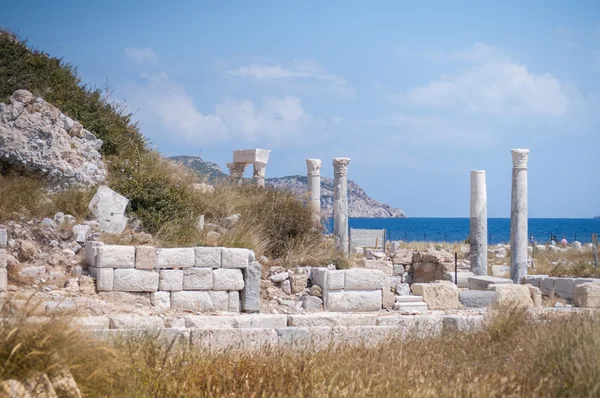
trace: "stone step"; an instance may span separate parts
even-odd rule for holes
[[[419,303],[423,302],[422,296],[411,295],[409,296],[396,296],[395,298],[395,302],[398,303]]]
[[[393,308],[394,310],[403,311],[420,312],[424,312],[428,310],[428,305],[424,302],[407,302],[403,303],[395,303]]]

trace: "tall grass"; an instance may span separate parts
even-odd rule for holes
[[[542,322],[532,320],[525,311],[506,310],[495,316],[488,328],[477,332],[453,332],[434,337],[420,338],[414,335],[403,338],[395,338],[375,346],[334,346],[321,351],[266,348],[258,352],[233,352],[210,353],[187,345],[167,344],[153,333],[119,340],[113,344],[93,342],[55,320],[51,324],[30,328],[20,325],[0,328],[0,377],[23,379],[29,369],[49,369],[56,357],[66,361],[81,388],[90,396],[165,397],[240,396],[324,397],[353,396],[379,397],[396,396],[436,397],[441,396],[503,397],[508,396],[536,397],[557,396],[565,397],[596,396],[600,395],[600,319],[583,314],[557,317]]]

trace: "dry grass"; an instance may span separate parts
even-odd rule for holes
[[[428,249],[441,250],[446,250],[452,253],[458,253],[458,259],[465,259],[465,254],[464,247],[468,252],[469,245],[462,242],[447,242],[425,241],[410,241],[408,242],[401,242],[400,247],[402,248],[409,249],[415,251],[427,251]]]
[[[43,218],[52,213],[55,208],[53,204],[49,199],[40,181],[15,174],[0,175],[0,221],[12,220],[24,216],[30,218]]]
[[[4,325],[0,330],[0,377],[9,378],[23,379],[29,370],[49,370],[57,357],[69,366],[80,387],[88,396],[169,397],[237,396],[248,397],[323,397],[354,396],[377,397],[398,396],[419,397],[456,396],[488,397],[595,396],[600,395],[600,320],[580,313],[535,323],[523,312],[512,310],[495,316],[494,322],[484,331],[472,333],[447,333],[438,337],[394,339],[373,347],[332,347],[323,351],[274,349],[264,349],[257,353],[229,352],[214,354],[186,346],[165,344],[152,333],[118,341],[112,346],[91,342],[58,320],[42,327],[12,326]]]
[[[538,274],[546,274],[550,276],[563,277],[600,277],[600,269],[593,268],[593,256],[591,248],[586,247],[580,250],[569,250],[556,252],[548,251],[536,251],[534,258],[534,271]]]

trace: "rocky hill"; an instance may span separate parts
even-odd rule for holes
[[[394,208],[387,204],[382,203],[371,198],[367,194],[359,185],[349,179],[348,183],[349,207],[350,217],[380,218],[405,218],[406,214],[400,209]],[[213,182],[227,175],[223,172],[219,166],[214,163],[208,162],[199,157],[191,156],[176,156],[169,158],[189,167],[202,175],[208,176],[208,180]],[[266,185],[283,190],[288,190],[292,192],[300,198],[304,198],[307,191],[307,176],[288,176],[277,178],[266,178]],[[333,180],[330,178],[322,177],[321,182],[321,208],[325,215],[329,217],[333,216]]]

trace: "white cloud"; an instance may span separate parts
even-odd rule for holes
[[[468,49],[446,53],[439,53],[440,59],[452,59],[468,62],[471,66],[460,73],[443,77],[427,84],[397,95],[401,103],[426,107],[442,108],[443,107],[456,109],[460,112],[502,115],[539,115],[561,117],[570,113],[573,99],[569,97],[568,88],[549,73],[531,74],[526,67],[511,60],[503,50],[479,43]]]
[[[312,60],[297,60],[286,66],[259,64],[251,64],[234,69],[230,69],[226,72],[233,76],[246,78],[258,81],[274,81],[286,79],[301,79],[310,80],[327,83],[330,87],[335,89],[342,94],[349,94],[353,95],[354,91],[351,85],[344,79],[328,72],[317,62]]]
[[[175,139],[187,142],[211,142],[235,139],[240,139],[252,142],[266,140],[270,143],[278,143],[299,138],[301,128],[310,124],[312,119],[304,110],[299,99],[292,96],[286,96],[282,98],[264,97],[261,103],[257,105],[251,101],[228,98],[215,106],[215,112],[203,114],[196,106],[192,97],[179,82],[171,80],[165,72],[156,74],[142,74],[144,81],[140,84],[131,85],[125,88],[129,95],[129,100],[139,111],[138,118],[146,125],[152,126],[158,122],[163,128],[162,136],[167,133]]]
[[[154,62],[158,61],[158,57],[154,51],[150,48],[126,48],[125,53],[128,57],[134,60],[139,64],[147,62]]]

